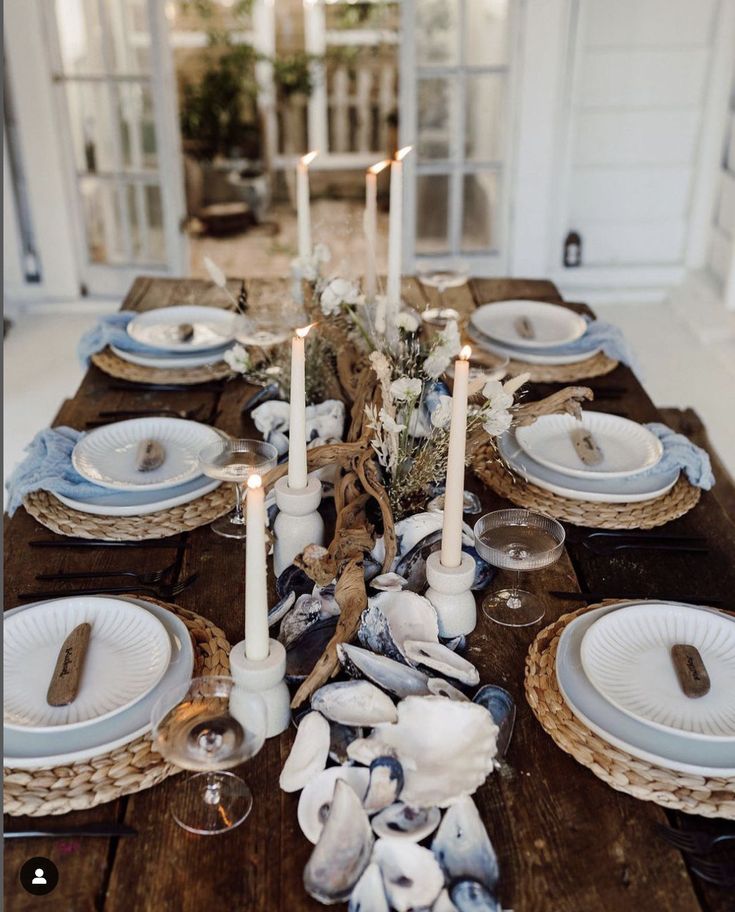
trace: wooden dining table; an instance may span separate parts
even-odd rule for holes
[[[481,683],[499,683],[513,694],[519,711],[505,765],[490,777],[474,796],[500,860],[498,895],[503,907],[518,912],[664,912],[724,912],[735,908],[732,892],[706,883],[690,873],[685,857],[656,835],[655,824],[668,823],[717,832],[724,823],[671,812],[614,790],[558,748],[533,716],[524,696],[524,662],[530,644],[543,625],[516,629],[494,625],[479,612],[477,629],[468,637],[467,656],[479,669]],[[178,779],[174,776],[151,789],[63,817],[31,818],[5,817],[6,830],[104,821],[126,823],[139,831],[136,838],[29,838],[5,842],[5,908],[10,912],[47,908],[60,912],[198,912],[213,907],[246,912],[305,912],[322,908],[304,892],[302,873],[312,847],[301,833],[296,816],[298,794],[281,793],[277,778],[295,736],[293,726],[267,744],[241,771],[255,794],[253,810],[243,825],[223,836],[194,836],[177,826],[167,810]],[[560,561],[547,569],[528,576],[526,586],[545,598],[547,623],[580,604],[550,597],[549,591],[595,590],[609,597],[652,597],[717,599],[726,610],[735,610],[735,527],[715,486],[690,513],[666,526],[666,532],[704,537],[706,554],[627,550],[605,556],[593,554],[572,536]],[[236,436],[257,436],[249,416],[240,410],[251,389],[240,377],[205,390],[167,391],[118,390],[112,378],[94,367],[88,370],[75,396],[63,403],[53,423],[83,430],[105,410],[203,407],[216,426]],[[149,571],[166,565],[170,552],[143,547],[114,549],[30,548],[32,540],[57,538],[21,509],[5,523],[5,609],[20,604],[19,592],[41,588],[36,573],[121,568]],[[180,579],[197,570],[199,577],[174,601],[215,621],[233,644],[243,637],[245,547],[201,527],[187,534]],[[473,281],[448,293],[446,302],[463,312],[481,302],[520,297],[562,303],[558,290],[548,280],[494,279]],[[212,298],[212,287],[203,281],[140,278],[134,283],[122,307],[137,311]],[[615,385],[625,392],[613,401],[599,397],[589,408],[616,410],[639,422],[660,420],[660,414],[636,376],[624,365],[613,372],[584,383],[593,389]],[[51,858],[59,869],[58,887],[45,898],[26,894],[17,877],[22,863],[33,855]],[[405,300],[421,310],[433,294],[408,277],[404,282]],[[468,487],[480,495],[484,511],[508,505],[468,473]],[[264,282],[247,282],[253,300]],[[584,305],[571,304],[577,311],[590,312]]]

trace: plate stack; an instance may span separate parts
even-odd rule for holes
[[[110,346],[112,352],[123,360],[140,366],[159,369],[178,370],[206,366],[222,362],[225,352],[233,346],[237,316],[231,312],[212,307],[192,306],[174,306],[145,312],[134,317],[127,326],[128,335],[139,344],[147,347],[151,351],[133,352],[114,345]]]
[[[553,304],[529,300],[508,300],[480,306],[471,316],[467,329],[468,335],[479,348],[494,355],[531,365],[557,366],[575,364],[589,360],[600,353],[600,347],[591,341],[585,344],[585,337],[589,324],[583,317],[567,308]],[[568,350],[571,343],[575,343],[572,351]]]
[[[632,503],[646,501],[661,497],[673,487],[679,476],[678,468],[659,468],[664,449],[658,438],[645,427],[622,417],[600,412],[583,412],[580,420],[570,415],[555,414],[541,417],[531,425],[508,431],[498,442],[498,451],[512,472],[538,487],[564,498],[595,503]],[[590,439],[596,444],[597,452],[593,457],[585,451],[584,441]]]
[[[168,609],[147,600],[89,596],[65,598],[14,608],[4,615],[4,767],[29,770],[64,767],[119,749],[150,731],[151,710],[161,695],[171,687],[186,687],[192,675],[194,656],[191,638],[184,622]],[[48,690],[62,646],[73,631],[83,623],[91,627],[77,694],[69,705],[51,706],[48,702]]]
[[[572,714],[608,744],[646,762],[674,771],[708,777],[735,777],[735,618],[712,609],[677,603],[651,602],[619,602],[582,613],[564,628],[558,642],[555,667],[559,691]],[[686,646],[689,673],[682,669],[683,684],[671,653],[674,646]],[[699,653],[705,674],[692,656],[692,647]],[[687,695],[686,689],[699,695]]]

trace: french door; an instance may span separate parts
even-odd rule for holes
[[[514,49],[520,0],[403,0],[401,58],[401,145],[413,144],[413,154],[406,159],[407,181],[407,216],[405,231],[406,268],[412,270],[426,258],[442,261],[464,261],[475,275],[493,275],[507,270],[511,141],[510,118]]]
[[[185,204],[175,88],[164,0],[43,0],[51,74],[55,88],[59,131],[67,161],[69,207],[75,222],[81,283],[89,294],[123,294],[137,274],[184,274],[189,266],[184,228]]]

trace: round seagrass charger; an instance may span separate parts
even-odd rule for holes
[[[556,653],[559,639],[565,627],[581,614],[607,604],[615,604],[614,599],[582,608],[563,616],[540,632],[532,643],[526,659],[525,680],[525,693],[531,709],[541,725],[559,747],[613,788],[641,800],[651,801],[667,808],[694,814],[735,820],[735,782],[729,778],[709,777],[674,771],[637,758],[610,744],[594,733],[573,715],[560,693],[555,670]]]
[[[532,364],[516,360],[510,360],[505,369],[507,374],[514,376],[524,373],[528,373],[530,382],[573,382],[605,375],[618,368],[619,362],[601,352],[581,362],[561,365],[548,365]],[[467,337],[464,341],[472,347],[472,362],[492,368],[497,367],[500,362],[497,356],[482,351],[471,338]]]
[[[166,384],[170,383],[192,385],[226,378],[232,375],[230,367],[223,361],[198,367],[175,369],[163,369],[148,367],[131,363],[122,359],[107,348],[91,356],[91,361],[101,370],[111,376],[127,381],[154,384]]]
[[[545,490],[512,473],[492,448],[483,448],[472,456],[472,464],[475,474],[494,491],[518,506],[548,515],[580,526],[604,529],[648,529],[663,525],[685,514],[697,504],[702,490],[689,483],[683,473],[668,493],[652,500],[634,503],[596,503],[565,498]]]
[[[60,535],[116,541],[132,541],[163,538],[209,524],[232,509],[233,497],[230,484],[222,484],[216,489],[189,503],[141,516],[106,516],[84,513],[67,506],[46,490],[33,492],[24,497],[23,503],[27,512],[43,525]]]
[[[4,767],[4,812],[14,816],[24,815],[37,816],[55,815],[89,808],[151,787],[181,770],[164,761],[161,755],[153,751],[150,733],[116,750],[67,766],[48,769],[26,770]],[[223,631],[207,619],[187,609],[146,597],[176,614],[187,626],[194,644],[194,676],[229,674],[229,658],[230,646]]]

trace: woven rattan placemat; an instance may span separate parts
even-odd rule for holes
[[[702,490],[690,484],[683,474],[669,492],[655,499],[636,503],[596,503],[565,498],[545,490],[513,474],[500,459],[493,448],[483,448],[472,455],[472,466],[476,475],[493,490],[516,505],[585,527],[607,529],[645,529],[660,526],[685,514],[698,503]]]
[[[532,644],[526,659],[525,682],[526,697],[536,718],[559,747],[609,785],[638,799],[652,801],[667,808],[704,816],[735,819],[735,782],[731,779],[701,776],[673,771],[634,757],[621,749],[612,746],[590,730],[571,713],[559,690],[555,669],[556,652],[560,636],[567,625],[580,615],[604,604],[616,604],[610,601],[584,607],[575,612],[564,615],[539,633]]]
[[[547,365],[531,364],[523,361],[511,360],[506,367],[506,371],[509,375],[514,376],[524,373],[530,373],[529,382],[572,382],[604,375],[609,373],[616,369],[619,363],[600,352],[588,359],[577,363],[561,365]],[[480,349],[477,344],[468,336],[463,340],[472,347],[472,362],[480,365],[485,364],[490,368],[496,368],[500,362],[499,358]]]
[[[107,348],[91,356],[91,360],[100,370],[118,379],[134,382],[153,384],[167,384],[171,383],[192,385],[225,378],[232,375],[232,371],[224,361],[198,367],[175,369],[162,369],[142,366],[123,360]]]
[[[65,505],[52,494],[46,491],[36,491],[25,496],[23,503],[28,513],[44,526],[59,534],[76,537],[100,539],[115,541],[139,540],[163,538],[209,524],[232,509],[234,500],[230,484],[222,484],[213,491],[185,504],[145,515],[125,517],[117,516],[103,516],[81,512]]]
[[[68,766],[39,770],[4,769],[4,812],[14,816],[24,815],[37,816],[56,815],[92,807],[151,787],[180,770],[164,761],[161,755],[153,751],[150,735],[145,735],[121,748]],[[204,617],[181,607],[145,597],[149,601],[154,601],[175,613],[187,625],[194,644],[194,676],[229,674],[229,644],[222,630]]]

